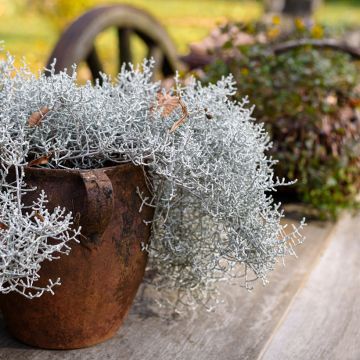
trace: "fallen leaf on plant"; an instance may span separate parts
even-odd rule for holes
[[[44,222],[45,219],[44,218],[38,211],[36,211],[34,217],[38,219],[42,222]]]
[[[158,93],[157,96],[157,100],[159,107],[163,107],[162,116],[169,116],[175,109],[175,108],[179,106],[181,101],[179,97],[168,94]]]
[[[187,108],[186,107],[182,100],[179,97],[179,103],[182,109],[183,114],[180,119],[173,124],[170,130],[170,133],[174,132],[181,124],[185,122],[185,121],[188,116]]]
[[[158,106],[163,108],[161,115],[165,117],[170,115],[178,106],[180,106],[182,110],[182,115],[180,119],[173,124],[170,130],[171,133],[175,131],[186,119],[188,116],[188,114],[186,106],[180,97],[171,95],[167,93],[163,94],[164,93],[159,93],[158,92],[157,97]]]
[[[51,154],[50,155],[46,155],[39,158],[33,160],[29,162],[28,166],[30,167],[40,165],[44,165],[48,164],[49,160],[50,160]]]
[[[0,223],[0,229],[5,230],[9,229],[7,228],[9,227],[5,224],[1,222]]]
[[[353,107],[360,107],[360,98],[351,98],[349,102],[349,104]]]
[[[28,119],[28,123],[30,127],[34,127],[39,125],[45,116],[50,110],[48,107],[44,106],[40,108],[40,110],[33,113],[31,115]]]

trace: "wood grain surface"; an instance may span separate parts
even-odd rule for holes
[[[330,245],[311,274],[307,283],[295,299],[289,311],[284,318],[282,324],[269,342],[263,353],[262,359],[267,360],[273,359],[280,360],[284,359],[301,360],[323,359],[360,360],[360,216],[352,217],[347,213],[338,224],[332,236]]]
[[[257,359],[271,338],[275,339],[274,334],[296,295],[303,285],[320,255],[326,248],[332,225],[322,223],[312,222],[305,228],[306,242],[298,248],[298,259],[289,258],[285,267],[279,266],[270,276],[270,283],[264,287],[260,284],[250,293],[242,288],[222,284],[221,290],[226,300],[226,305],[219,306],[214,314],[200,310],[185,318],[173,320],[161,318],[147,310],[146,302],[139,296],[123,326],[114,338],[102,344],[86,349],[67,351],[50,351],[31,348],[21,344],[9,336],[2,321],[0,321],[0,359],[25,360],[69,359],[74,360],[110,359],[119,360],[193,360],[206,360],[219,359],[224,360],[247,359]],[[340,291],[344,291],[343,302],[349,289],[338,284],[338,288],[331,288],[334,298]],[[268,356],[276,355],[278,341],[268,347]],[[347,281],[348,286],[354,287],[355,282]],[[306,310],[310,317],[313,312],[311,308]],[[315,292],[314,299],[319,296]],[[334,274],[340,270],[333,270]]]

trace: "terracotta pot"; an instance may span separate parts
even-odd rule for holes
[[[62,285],[54,288],[55,296],[45,292],[40,298],[28,299],[16,293],[1,295],[0,302],[2,311],[9,330],[14,336],[25,343],[42,348],[55,349],[68,349],[86,347],[103,341],[113,336],[120,326],[130,307],[143,277],[147,258],[146,253],[141,250],[141,242],[147,243],[151,229],[143,223],[143,219],[150,220],[153,215],[152,209],[144,207],[143,211],[139,213],[141,202],[136,192],[137,187],[146,194],[147,190],[142,169],[129,164],[94,170],[55,170],[30,168],[26,170],[26,182],[40,190],[44,189],[49,199],[49,209],[59,205],[71,210],[82,227],[83,237],[80,244],[73,243],[70,255],[62,255],[61,259],[50,262],[44,260],[40,273],[39,285],[46,285],[49,279],[56,279],[60,277]],[[24,203],[31,203],[38,190],[24,198]]]

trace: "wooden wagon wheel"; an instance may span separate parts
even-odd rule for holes
[[[153,57],[156,60],[154,72],[155,76],[160,77],[165,77],[174,74],[175,70],[179,68],[179,65],[175,48],[165,29],[158,23],[154,17],[143,11],[128,5],[109,5],[95,8],[85,13],[78,18],[65,30],[49,58],[47,64],[47,68],[56,58],[55,71],[58,72],[65,69],[70,70],[73,64],[78,64],[84,61],[89,68],[93,79],[99,78],[99,72],[105,72],[97,51],[95,44],[95,39],[100,33],[109,28],[116,28],[118,40],[118,71],[124,62],[127,63],[133,61],[131,41],[132,35],[136,34],[145,44],[147,48],[147,58]]]
[[[292,40],[281,43],[270,48],[275,55],[279,55],[288,51],[289,51],[306,46],[310,46],[319,49],[329,49],[346,53],[351,56],[355,60],[360,60],[360,49],[353,47],[349,45],[343,41],[341,41],[334,39],[324,39],[320,40],[314,39],[301,39],[297,40]]]

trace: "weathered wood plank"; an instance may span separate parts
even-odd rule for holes
[[[307,242],[298,248],[299,259],[289,258],[286,267],[279,266],[270,277],[270,283],[265,288],[259,284],[252,293],[247,293],[245,289],[223,285],[222,290],[227,302],[227,306],[220,306],[215,313],[197,312],[188,318],[177,320],[166,320],[146,311],[146,304],[138,299],[125,323],[116,336],[107,342],[88,349],[69,351],[54,351],[40,350],[27,347],[10,338],[0,321],[0,359],[27,360],[69,359],[73,360],[82,359],[90,360],[95,359],[137,360],[192,359],[203,360],[220,359],[224,360],[245,359],[253,359],[257,357],[273,332],[308,273],[313,264],[324,246],[328,234],[332,225],[312,222],[305,230]]]
[[[308,282],[295,299],[285,319],[273,337],[261,358],[265,360],[274,359],[278,360],[287,359],[297,360],[328,359],[356,360],[360,359],[360,227],[360,215],[353,218],[347,213],[338,224],[332,236],[330,245],[310,276]]]

